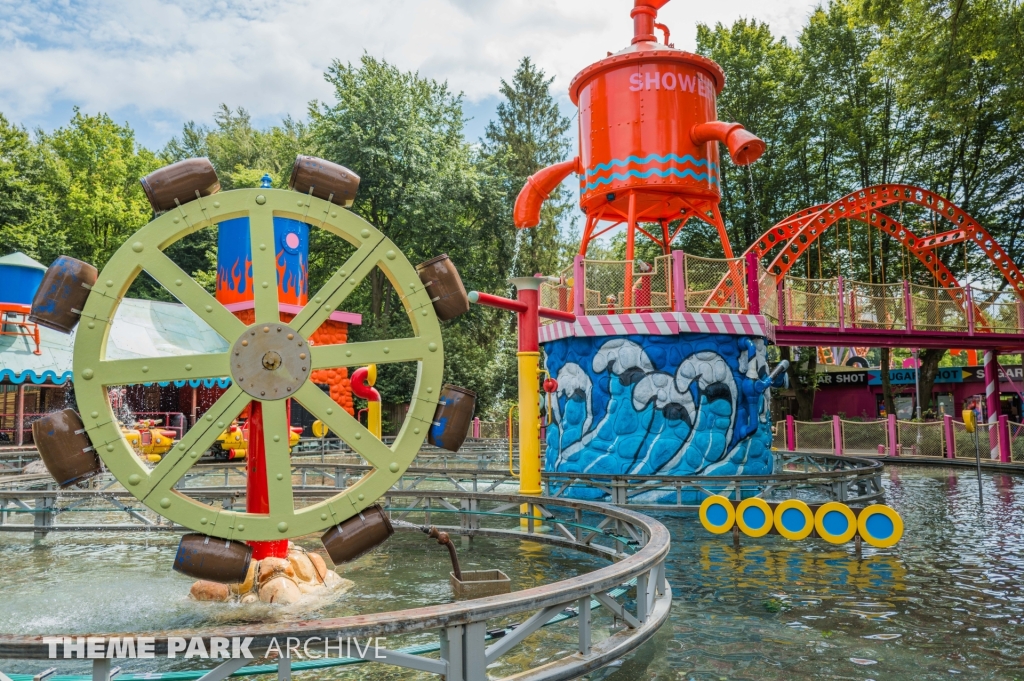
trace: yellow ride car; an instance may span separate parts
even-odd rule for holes
[[[248,429],[245,424],[240,424],[235,420],[219,437],[208,453],[217,460],[222,461],[241,459],[246,458],[247,450]],[[290,427],[289,444],[290,449],[298,444],[303,427]]]
[[[122,425],[121,431],[126,440],[139,456],[152,463],[160,462],[164,454],[174,446],[176,431],[157,428],[161,421],[154,419],[139,420],[130,426]]]

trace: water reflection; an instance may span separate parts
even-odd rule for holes
[[[828,679],[929,680],[959,675],[970,679],[1024,679],[1024,477],[983,474],[984,506],[979,507],[974,469],[903,467],[888,467],[883,477],[889,503],[903,515],[906,529],[902,543],[893,549],[864,548],[862,561],[855,558],[852,545],[838,548],[818,540],[790,542],[778,537],[746,539],[736,551],[729,537],[715,537],[700,529],[694,516],[660,515],[674,536],[668,571],[675,597],[670,623],[638,652],[618,665],[590,676],[605,681],[739,679],[762,680]],[[71,536],[54,533],[38,546],[25,536],[0,534],[0,631],[25,633],[115,631],[190,627],[296,616],[277,609],[255,610],[187,601],[188,579],[169,570],[178,538],[161,534],[102,534]],[[329,617],[448,602],[448,555],[418,536],[399,534],[382,550],[367,555],[341,573],[357,583],[352,592],[303,617]],[[503,568],[518,590],[571,576],[604,564],[595,558],[542,545],[477,539],[459,552],[465,569]],[[496,677],[511,674],[575,648],[575,628],[563,625],[534,636],[489,672]],[[300,678],[426,678],[399,671],[364,668],[305,673]],[[85,673],[88,667],[61,663],[61,671]],[[12,672],[39,672],[39,665],[23,663]],[[611,623],[599,619],[595,626],[603,632]]]
[[[855,558],[852,547],[836,547],[817,540],[795,543],[776,537],[745,539],[737,552],[728,538],[713,537],[699,529],[693,518],[661,517],[674,535],[669,574],[676,598],[670,628],[659,637],[667,640],[664,654],[649,646],[636,655],[646,663],[641,670],[623,668],[608,676],[607,681],[650,679],[944,679],[957,675],[972,679],[1024,679],[1024,510],[1021,506],[1024,478],[983,474],[984,507],[979,507],[974,470],[888,467],[884,479],[888,502],[901,513],[907,527],[902,543],[894,549],[878,550],[865,546],[862,561]]]

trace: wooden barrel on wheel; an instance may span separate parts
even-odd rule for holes
[[[60,256],[47,269],[33,299],[29,320],[41,325],[67,334],[71,333],[79,321],[81,312],[98,275],[96,268],[85,262],[66,256]]]
[[[337,565],[352,561],[366,553],[385,541],[395,532],[384,509],[377,503],[356,515],[329,529],[322,537],[323,544],[333,562]]]
[[[206,157],[183,160],[164,167],[144,177],[140,181],[153,210],[158,214],[174,208],[179,204],[185,204],[198,198],[208,196],[220,191],[221,187],[215,169]]]
[[[315,157],[299,155],[294,162],[289,186],[292,190],[306,194],[311,192],[313,196],[344,207],[352,204],[356,196],[361,179],[357,174],[341,165]]]
[[[446,384],[442,389],[431,426],[428,432],[428,443],[452,452],[457,452],[461,447],[468,433],[475,409],[476,395],[473,391],[452,385]]]
[[[459,273],[447,254],[442,254],[415,267],[429,295],[438,318],[443,321],[453,319],[468,311],[470,305],[467,293],[461,280]]]
[[[229,584],[238,584],[245,581],[252,555],[252,548],[244,543],[212,537],[197,533],[183,535],[173,565],[174,570],[194,578]]]
[[[84,425],[78,413],[71,408],[51,413],[33,422],[32,426],[33,438],[42,460],[47,469],[61,488],[65,488],[83,481],[100,473],[102,469],[100,462],[85,433]]]

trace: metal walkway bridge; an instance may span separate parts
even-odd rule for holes
[[[905,185],[879,185],[855,192],[838,200],[799,211],[770,228],[739,258],[711,259],[672,250],[649,263],[593,260],[578,256],[571,267],[541,284],[541,307],[550,313],[544,323],[552,328],[542,340],[565,336],[570,323],[581,329],[621,326],[626,333],[676,325],[676,331],[727,329],[735,315],[754,315],[777,344],[795,346],[885,347],[983,349],[1006,353],[1024,350],[1024,275],[990,233],[965,211],[933,192]],[[876,271],[867,282],[840,276],[817,278],[795,276],[794,266],[807,249],[841,221],[864,224],[884,238],[895,240],[908,260],[913,258],[930,273],[933,286],[906,280],[879,283]],[[939,255],[939,250],[957,244],[963,250],[980,251],[998,273],[986,286],[963,285]],[[905,204],[931,221],[935,233],[922,237],[881,209],[895,206],[902,217]],[[933,226],[945,221],[951,229],[940,232]]]

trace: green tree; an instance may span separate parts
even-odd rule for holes
[[[233,110],[223,103],[214,115],[214,125],[210,127],[198,125],[193,121],[186,123],[180,137],[172,138],[161,154],[168,163],[194,157],[208,157],[216,169],[223,188],[230,189],[259,186],[263,174],[270,174],[275,187],[287,187],[292,166],[298,154],[307,154],[311,147],[307,124],[287,117],[279,125],[263,130],[255,127],[247,110],[241,107]]]
[[[566,160],[571,150],[571,141],[567,134],[571,123],[561,112],[550,91],[554,78],[548,76],[527,57],[522,57],[510,83],[502,78],[499,93],[503,99],[496,108],[496,118],[488,123],[481,143],[483,159],[503,190],[502,212],[494,217],[499,220],[507,233],[519,241],[515,269],[509,276],[529,276],[535,273],[553,274],[566,264],[575,245],[571,240],[561,238],[563,232],[571,230],[573,201],[570,193],[560,186],[552,193],[542,209],[540,225],[516,234],[512,221],[512,212],[516,198],[530,175],[547,166]]]
[[[39,258],[38,243],[40,232],[35,226],[48,209],[39,187],[39,157],[38,150],[25,130],[8,122],[7,118],[0,114],[0,254],[6,254],[12,251],[21,251],[34,258]]]
[[[389,237],[415,263],[448,252],[458,268],[467,289],[493,290],[501,279],[500,254],[494,247],[495,236],[488,218],[497,198],[495,185],[478,170],[478,160],[464,138],[463,96],[451,92],[446,84],[401,71],[386,62],[364,55],[357,64],[334,62],[324,76],[334,88],[334,102],[313,102],[310,106],[310,135],[319,155],[352,169],[361,177],[359,193],[351,209]],[[489,359],[494,353],[495,312],[475,306],[469,313],[443,326],[446,346],[446,378],[478,392],[482,408],[488,406],[493,394]],[[346,308],[364,313],[364,324],[352,330],[354,340],[407,335],[411,330],[404,307],[384,273],[375,270],[367,283],[346,300]],[[311,239],[310,273],[311,289],[342,264],[352,247],[314,233]],[[415,378],[413,365],[381,365],[377,384],[385,401],[406,401]]]
[[[798,190],[793,172],[793,156],[800,143],[795,108],[798,73],[797,53],[784,39],[775,39],[766,23],[741,18],[728,27],[720,23],[713,28],[699,23],[697,33],[697,52],[713,59],[725,70],[727,86],[718,98],[718,120],[737,121],[766,141],[767,151],[757,162],[747,167],[736,166],[729,160],[727,151],[721,146],[723,188],[722,213],[726,220],[734,249],[740,253],[778,219],[797,209]],[[715,248],[717,238],[702,249],[698,241],[707,241],[708,230],[701,228],[692,239],[683,240],[682,248],[693,253],[721,257],[721,250]]]
[[[41,158],[40,185],[51,208],[36,224],[38,231],[38,252],[47,261],[61,254],[70,255],[101,267],[129,236],[151,219],[152,210],[138,180],[160,165],[153,153],[136,144],[132,128],[115,123],[107,114],[85,115],[76,108],[69,125],[48,133],[38,133]]]

